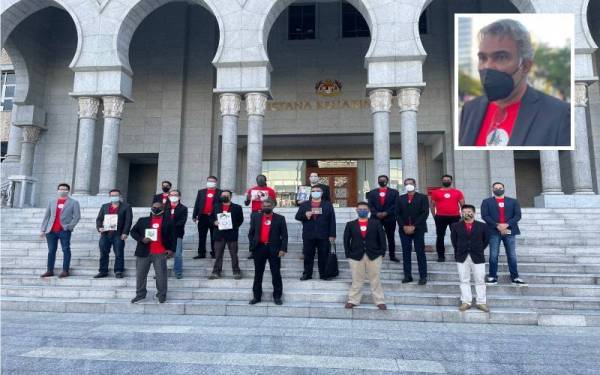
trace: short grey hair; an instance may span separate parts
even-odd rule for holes
[[[521,22],[511,19],[501,19],[486,26],[479,31],[479,40],[481,41],[485,35],[504,36],[509,36],[516,42],[519,55],[519,57],[525,60],[533,61],[534,53],[529,32]]]

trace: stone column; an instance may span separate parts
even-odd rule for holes
[[[559,152],[556,150],[540,150],[540,159],[542,183],[542,194],[562,195],[563,194],[561,178]]]
[[[373,140],[374,180],[376,183],[378,175],[385,175],[389,176],[390,172],[390,135],[389,128],[391,107],[392,95],[392,91],[388,89],[376,89],[369,93],[371,109],[373,121]]]
[[[76,158],[74,188],[73,193],[80,194],[89,195],[91,191],[90,187],[91,181],[94,141],[94,135],[98,109],[99,105],[99,99],[92,97],[78,97],[79,113],[79,129]]]
[[[22,130],[22,143],[21,147],[20,168],[20,175],[25,176],[31,177],[33,173],[33,165],[34,161],[35,149],[36,145],[39,140],[41,131],[42,129],[36,126],[30,125],[20,127]]]
[[[240,95],[232,93],[225,93],[220,95],[220,108],[222,119],[222,135],[221,158],[221,171],[220,175],[221,181],[220,185],[222,189],[227,189],[235,191],[236,183],[237,145],[237,130],[241,100]]]
[[[22,135],[22,131],[21,127],[16,126],[11,123],[10,128],[7,149],[6,157],[4,162],[13,163],[19,162],[21,153]],[[13,111],[12,116],[13,118],[15,115],[15,111]],[[11,122],[15,119],[11,118]]]
[[[575,105],[575,140],[574,138],[575,147],[574,151],[571,151],[571,161],[574,191],[574,194],[594,194],[591,169],[591,164],[589,148],[587,126],[587,115],[586,111],[587,103],[587,84],[583,82],[576,82],[574,95]]]
[[[125,101],[123,97],[116,96],[103,97],[103,107],[104,123],[102,147],[102,152],[100,169],[99,186],[99,194],[108,194],[110,190],[116,188],[118,157],[118,151],[119,131],[121,118]]]
[[[245,96],[246,104],[246,108],[248,115],[247,157],[247,163],[246,184],[248,188],[258,175],[262,173],[263,136],[263,125],[267,99],[267,95],[260,93],[250,93]]]
[[[416,179],[419,185],[418,151],[417,128],[417,115],[421,90],[417,88],[400,88],[398,94],[398,103],[400,112],[401,134],[402,166],[402,173],[403,179],[411,177]]]

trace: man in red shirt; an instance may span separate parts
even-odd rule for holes
[[[260,212],[262,202],[268,198],[272,199],[275,203],[276,199],[276,194],[275,190],[267,186],[267,180],[266,176],[261,174],[257,176],[256,181],[257,185],[254,186],[247,191],[246,195],[246,199],[244,203],[247,207],[251,203],[252,212]]]
[[[206,242],[208,233],[210,232],[210,254],[212,258],[215,258],[214,244],[215,240],[214,235],[214,226],[210,218],[212,214],[218,206],[219,198],[222,191],[217,187],[218,179],[214,176],[208,176],[206,182],[206,188],[198,190],[192,216],[194,223],[197,223],[199,236],[198,251],[198,255],[193,258],[198,259],[206,258]]]
[[[431,192],[430,201],[430,209],[435,221],[436,229],[436,248],[438,255],[438,262],[445,262],[445,247],[444,243],[447,227],[461,219],[460,210],[464,203],[464,194],[459,190],[451,187],[453,179],[451,175],[446,174],[442,176],[442,187]]]

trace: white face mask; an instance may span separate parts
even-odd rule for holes
[[[405,189],[407,192],[411,192],[415,191],[415,187],[416,186],[408,184],[410,185],[405,185]]]
[[[206,183],[207,188],[215,188],[217,184],[218,183],[210,181]]]
[[[175,203],[179,201],[179,197],[177,196],[169,196],[169,201],[173,203]]]

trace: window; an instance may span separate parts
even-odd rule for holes
[[[8,145],[8,142],[1,142],[0,145],[0,162],[3,162],[6,157]]]
[[[310,5],[294,5],[289,7],[288,24],[288,39],[291,40],[315,39],[316,11],[316,6],[312,4]]]
[[[350,4],[343,1],[342,6],[342,38],[366,37],[370,37],[370,32],[367,24],[364,18],[357,9]]]
[[[0,111],[12,111],[13,101],[15,90],[15,76],[14,71],[3,71],[1,78],[1,92]]]

